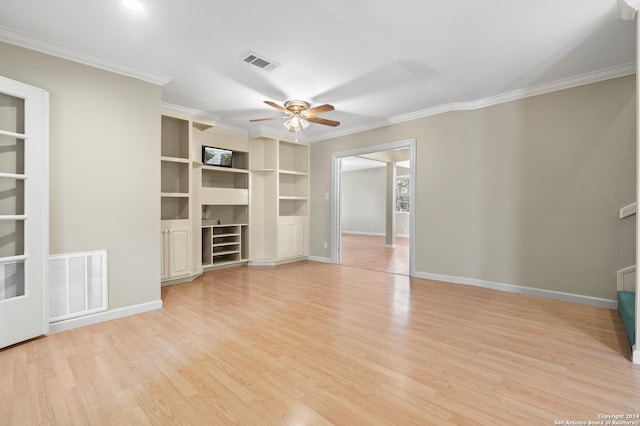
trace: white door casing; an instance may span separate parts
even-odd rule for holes
[[[408,139],[395,142],[386,143],[378,145],[367,146],[339,152],[332,152],[331,157],[331,225],[331,263],[335,264],[339,264],[341,259],[341,214],[340,195],[341,159],[347,157],[405,148],[409,148],[410,154],[410,178],[409,197],[414,207],[410,209],[409,218],[409,248],[410,246],[409,273],[410,276],[415,276],[415,208],[416,168],[416,139]]]
[[[49,248],[48,227],[49,208],[48,201],[48,91],[0,76],[0,190],[3,194],[0,198],[0,348],[8,346],[47,333],[49,328],[48,307],[48,252]]]

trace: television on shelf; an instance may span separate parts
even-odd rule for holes
[[[232,167],[233,159],[233,151],[225,149],[203,146],[202,149],[202,163],[205,165],[223,167]]]

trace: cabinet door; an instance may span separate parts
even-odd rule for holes
[[[303,256],[304,252],[304,223],[301,221],[295,221],[290,224],[291,257],[298,257]]]
[[[169,232],[169,277],[175,277],[189,274],[189,229],[171,229]]]
[[[291,227],[290,223],[280,223],[278,226],[278,258],[281,259],[293,256],[292,255],[291,250]]]
[[[162,229],[161,232],[161,280],[167,279],[169,276],[169,251],[168,246],[169,242],[168,239],[168,235],[169,229]]]

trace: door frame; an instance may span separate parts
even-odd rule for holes
[[[340,203],[341,179],[341,159],[345,157],[374,153],[374,152],[394,150],[404,148],[409,148],[410,154],[410,184],[409,193],[411,205],[410,211],[409,230],[409,248],[410,252],[409,265],[409,276],[415,276],[415,213],[416,164],[416,138],[403,140],[376,145],[372,145],[343,151],[332,152],[331,163],[331,264],[340,264],[341,240],[341,207]]]
[[[18,98],[24,99],[24,117],[25,123],[24,134],[5,132],[3,134],[10,137],[16,137],[25,141],[24,155],[26,180],[24,200],[25,206],[24,253],[25,259],[25,295],[0,301],[3,311],[2,316],[10,316],[14,313],[20,311],[24,326],[22,330],[8,335],[2,342],[1,347],[13,344],[48,333],[49,329],[49,167],[49,94],[46,90],[4,77],[0,75],[0,92]],[[20,315],[15,315],[16,320],[20,320]],[[35,313],[31,318],[31,309]],[[11,305],[18,302],[18,306]],[[37,305],[40,309],[36,313]]]

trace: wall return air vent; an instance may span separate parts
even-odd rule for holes
[[[269,72],[281,64],[277,63],[253,52],[247,52],[243,57],[244,62],[246,62]]]

